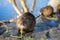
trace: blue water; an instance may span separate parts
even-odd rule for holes
[[[18,15],[15,11],[12,5],[6,0],[0,0],[0,20],[8,20],[14,18]],[[43,7],[47,5],[49,0],[36,0],[36,5],[33,12],[34,16],[38,16],[39,14],[39,10]],[[31,6],[31,1],[33,0],[26,0],[26,3],[29,9]],[[22,7],[20,6],[18,1],[16,1],[18,5],[19,9],[20,8]]]

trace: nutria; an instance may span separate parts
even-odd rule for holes
[[[23,30],[24,34],[31,32],[33,32],[35,24],[36,23],[34,15],[29,12],[27,12],[25,13],[17,19],[16,24],[17,29],[20,34],[21,27],[23,27]]]
[[[47,6],[45,7],[40,10],[41,14],[41,17],[44,21],[44,19],[53,20],[57,21],[58,19],[57,15],[55,15],[53,7],[49,6]]]
[[[23,12],[21,10],[19,10],[18,6],[17,6],[17,4],[15,0],[9,0],[9,2],[12,4],[15,10],[19,16],[20,16],[16,19],[16,21],[15,20],[10,21],[10,22],[13,22],[14,21],[16,22],[16,25],[19,34],[22,28],[25,35],[26,33],[32,32],[34,28],[35,25],[35,18],[33,14],[29,12],[33,11],[36,2],[36,0],[33,0],[33,2],[32,2],[31,10],[29,11],[28,7],[27,7],[25,0],[20,0],[21,6],[22,6]],[[24,13],[24,14],[23,14]],[[8,21],[9,22],[9,21]]]
[[[47,6],[40,9],[40,11],[42,16],[48,17],[53,16],[54,12],[52,11],[54,11],[52,7],[51,6]]]

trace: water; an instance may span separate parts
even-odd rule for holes
[[[18,15],[15,11],[11,4],[6,0],[0,0],[0,20],[8,20],[14,18],[16,18],[17,14]],[[36,5],[33,11],[33,14],[36,16],[38,16],[39,14],[40,7],[41,8],[47,5],[48,1],[49,0],[42,0],[44,1],[40,0],[36,0]],[[26,3],[29,9],[31,6],[31,1],[33,0],[26,0]],[[19,8],[21,8],[21,7],[18,1],[16,0],[18,4]]]

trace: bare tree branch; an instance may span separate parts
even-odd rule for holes
[[[30,11],[33,11],[36,3],[36,0],[33,0],[32,3],[32,7],[31,5]]]
[[[29,11],[26,5],[25,0],[20,0],[20,2],[24,11],[24,12],[28,12]]]
[[[16,0],[8,0],[13,6],[15,10],[18,14],[20,17],[22,14],[21,10],[19,10],[15,1]]]

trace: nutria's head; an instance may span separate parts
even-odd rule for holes
[[[47,6],[43,8],[42,7],[40,11],[42,15],[47,17],[48,16],[54,15],[53,14],[53,8],[51,6]]]
[[[34,15],[29,12],[27,12],[25,13],[21,16],[18,18],[16,23],[17,29],[19,29],[23,28],[23,31],[28,32],[33,30],[35,25],[35,21],[36,23]]]

